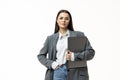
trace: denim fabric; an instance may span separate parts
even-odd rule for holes
[[[66,65],[62,65],[61,67],[54,71],[53,80],[66,80],[67,78],[67,70]]]

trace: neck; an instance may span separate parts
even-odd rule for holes
[[[67,31],[67,29],[60,29],[60,32],[63,36]]]

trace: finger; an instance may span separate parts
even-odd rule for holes
[[[69,54],[70,54],[70,52],[66,52]]]

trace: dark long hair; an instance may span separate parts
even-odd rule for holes
[[[59,31],[59,27],[57,21],[57,17],[58,19],[59,14],[63,12],[68,13],[69,17],[70,17],[70,21],[67,28],[72,31],[74,31],[73,27],[72,18],[72,17],[69,11],[65,10],[64,11],[63,9],[59,11],[56,17],[55,28],[54,33],[57,33]]]

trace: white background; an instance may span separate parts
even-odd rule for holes
[[[37,58],[39,51],[42,47],[46,37],[54,32],[55,20],[57,13],[60,9],[65,9],[69,10],[72,15],[74,27],[75,30],[84,32],[85,34],[89,39],[92,45],[96,52],[94,59],[88,61],[88,68],[89,72],[90,80],[120,80],[119,74],[120,70],[119,57],[120,51],[119,47],[120,43],[119,44],[120,36],[119,38],[120,31],[119,26],[120,28],[120,0],[0,0],[0,80],[44,80],[45,72],[46,68],[42,65],[40,63]]]

